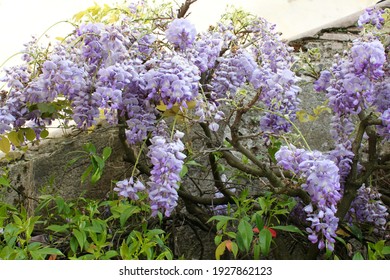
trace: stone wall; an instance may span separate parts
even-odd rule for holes
[[[111,180],[119,180],[130,174],[131,170],[131,165],[123,161],[123,153],[121,144],[118,138],[117,128],[105,126],[100,126],[92,132],[78,132],[71,134],[66,134],[52,139],[44,140],[41,144],[30,147],[26,152],[15,152],[11,155],[15,158],[10,162],[3,158],[2,166],[7,169],[11,185],[16,191],[12,191],[7,194],[2,193],[4,199],[10,202],[21,201],[28,202],[28,208],[32,209],[34,202],[32,199],[26,199],[22,196],[27,196],[31,198],[36,198],[40,195],[45,194],[59,194],[66,198],[75,198],[82,194],[92,198],[103,198],[112,186]],[[104,147],[108,146],[112,148],[112,153],[106,164],[102,178],[97,184],[91,184],[88,180],[81,184],[81,176],[91,162],[87,158],[83,158],[71,165],[68,163],[73,159],[81,154],[85,143],[93,143],[96,147],[98,154],[101,154]]]

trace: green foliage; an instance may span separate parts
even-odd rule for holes
[[[134,205],[127,201],[119,200],[111,200],[102,202],[80,198],[74,201],[65,201],[62,197],[42,196],[36,212],[43,215],[28,216],[24,208],[18,209],[6,204],[0,204],[0,259],[44,259],[48,257],[87,260],[130,259],[173,259],[172,253],[165,243],[168,237],[162,229],[154,227],[149,229],[150,208],[145,204]],[[47,244],[34,241],[34,236],[42,230],[48,238]]]
[[[15,131],[11,131],[5,134],[0,136],[0,151],[4,152],[5,154],[9,153],[11,149],[11,145],[12,145],[17,148],[21,148],[28,142],[34,142],[39,141],[37,138],[36,132],[31,128],[19,128],[19,130]],[[47,137],[49,135],[47,130],[45,129],[40,132],[39,138],[43,139]]]
[[[84,183],[89,177],[89,181],[93,184],[100,180],[101,176],[102,176],[105,165],[105,163],[110,156],[112,151],[111,147],[105,147],[102,152],[102,156],[98,155],[95,145],[88,143],[83,146],[83,151],[77,151],[75,152],[81,154],[68,162],[68,166],[72,165],[81,159],[89,159],[91,163],[87,167],[83,173],[81,177],[81,182]]]
[[[331,109],[327,106],[326,101],[325,104],[319,105],[313,109],[311,113],[305,110],[301,110],[297,111],[296,115],[298,119],[301,123],[309,122],[313,122],[317,120],[321,114],[325,112],[330,113],[331,113]]]
[[[321,69],[315,64],[320,61],[321,57],[321,50],[318,48],[313,48],[304,52],[301,48],[299,51],[299,59],[296,63],[295,67],[295,71],[299,74],[301,74],[313,77],[313,78],[317,79],[319,78]]]
[[[368,259],[371,260],[385,259],[385,255],[390,255],[390,246],[385,246],[385,240],[381,240],[375,243],[369,242],[367,244],[367,249]]]
[[[279,225],[282,223],[281,218],[287,216],[296,203],[292,198],[279,198],[271,193],[267,193],[263,196],[256,199],[247,197],[248,193],[244,191],[239,199],[235,199],[235,206],[229,206],[227,215],[217,215],[210,218],[208,222],[214,222],[216,227],[217,233],[215,240],[216,247],[215,256],[218,261],[226,252],[226,248],[232,254],[234,258],[243,259],[259,259],[269,256],[273,242],[272,239],[276,237],[276,230],[297,233],[303,235],[300,229],[295,226],[289,225]],[[230,210],[234,207],[235,211]]]
[[[31,259],[40,260],[44,259],[49,255],[63,255],[61,251],[55,248],[50,247],[40,242],[34,241],[32,237],[33,232],[39,222],[40,218],[39,216],[28,216],[25,208],[17,209],[9,205],[0,203],[0,259],[9,260],[26,260]]]

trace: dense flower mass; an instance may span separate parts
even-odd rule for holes
[[[355,41],[349,56],[344,60],[337,57],[338,61],[332,68],[331,73],[326,71],[321,74],[320,78],[315,84],[316,90],[326,90],[329,100],[329,104],[333,111],[339,115],[348,114],[358,114],[362,109],[373,105],[375,100],[374,85],[378,79],[382,78],[384,74],[383,68],[386,61],[385,51],[381,41],[374,39],[368,42]]]
[[[176,19],[170,23],[166,32],[166,37],[169,42],[183,50],[190,48],[195,40],[196,34],[197,34],[195,26],[187,19],[179,18],[181,19]]]
[[[365,12],[361,15],[360,16],[358,20],[358,26],[361,27],[365,24],[370,24],[374,25],[377,29],[381,29],[382,28],[384,23],[384,19],[382,15],[384,14],[384,10],[376,8],[377,7],[373,7],[365,10]]]
[[[211,69],[213,69],[222,50],[223,39],[220,33],[214,32],[209,32],[200,34],[200,39],[196,41],[192,50],[193,54],[193,58],[192,59],[194,63],[199,69],[203,73]]]
[[[184,146],[180,139],[185,135],[182,132],[176,131],[171,140],[166,134],[155,135],[151,140],[152,145],[149,148],[148,156],[150,159],[153,166],[151,172],[150,181],[147,183],[149,187],[148,190],[150,202],[151,203],[152,215],[156,215],[160,211],[166,216],[170,216],[177,204],[178,196],[177,191],[179,187],[178,183],[180,182],[180,174],[186,155],[182,153]],[[161,123],[160,126],[165,124]]]
[[[239,51],[217,59],[218,65],[215,71],[215,77],[212,81],[211,86],[212,90],[216,93],[219,98],[226,96],[227,94],[233,97],[235,96],[237,90],[246,82],[250,81],[252,74],[255,70],[257,68],[257,64],[254,59],[253,55],[252,55],[246,51]]]
[[[358,222],[363,223],[369,223],[375,226],[375,230],[380,230],[382,231],[386,229],[387,217],[389,215],[386,207],[380,199],[381,194],[371,187],[367,187],[363,184],[361,188],[359,188],[357,196],[353,202],[349,213],[350,217],[354,217]]]
[[[176,104],[187,109],[187,102],[194,100],[198,94],[199,69],[179,54],[174,56],[163,57],[160,61],[154,63],[154,67],[142,76],[144,83],[143,90],[149,94],[147,98],[157,103],[161,102],[166,105],[169,110],[172,106]]]
[[[307,215],[307,221],[311,222],[311,227],[306,229],[309,234],[309,240],[313,243],[318,243],[318,249],[326,248],[333,251],[338,223],[338,219],[335,215],[337,211],[337,202],[341,199],[340,188],[340,182],[339,169],[333,161],[329,160],[321,153],[317,151],[313,152],[308,152],[302,149],[298,149],[291,145],[290,149],[284,145],[276,154],[275,157],[279,165],[285,169],[293,172],[306,181],[300,186],[311,196],[311,203],[303,208]]]

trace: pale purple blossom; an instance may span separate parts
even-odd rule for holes
[[[330,250],[334,249],[335,240],[338,223],[338,219],[335,215],[337,211],[337,203],[341,198],[339,169],[333,161],[327,159],[320,151],[308,152],[290,145],[290,148],[284,146],[275,154],[275,158],[280,166],[295,173],[301,179],[305,180],[301,187],[310,195],[311,203],[303,208],[307,215],[307,220],[312,224],[306,229],[309,234],[308,238],[313,243],[318,243],[318,248],[322,249],[326,248]]]
[[[154,216],[160,211],[167,217],[171,215],[177,204],[179,183],[181,180],[180,175],[186,155],[182,153],[184,146],[180,139],[185,135],[181,132],[177,131],[171,140],[165,133],[162,135],[155,135],[151,140],[152,145],[149,148],[148,156],[150,159],[153,166],[148,184],[149,199],[151,204],[152,215]],[[163,122],[159,124],[165,126]]]
[[[381,29],[382,28],[384,23],[384,19],[382,15],[384,14],[384,10],[374,7],[370,7],[372,8],[367,8],[363,14],[361,14],[358,20],[358,26],[361,27],[365,24],[370,24],[374,25],[377,29]]]
[[[116,183],[116,188],[115,186],[114,191],[118,192],[119,195],[123,197],[129,198],[132,200],[138,200],[139,198],[138,193],[144,191],[145,187],[141,181],[133,177],[128,178],[130,179],[125,179]]]
[[[187,19],[180,18],[172,21],[168,26],[168,28],[166,32],[166,37],[169,42],[183,50],[190,48],[195,40],[196,34],[197,34],[195,26]]]

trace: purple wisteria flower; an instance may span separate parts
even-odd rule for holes
[[[235,53],[230,53],[229,55],[217,58],[218,65],[215,70],[215,74],[213,79],[211,82],[211,87],[212,91],[216,93],[218,98],[222,98],[228,96],[234,97],[238,89],[245,83],[250,81],[253,73],[258,66],[252,54],[244,50],[240,50]]]
[[[358,26],[361,27],[365,24],[370,24],[374,25],[377,29],[381,29],[383,27],[384,19],[382,16],[384,14],[384,10],[374,7],[370,7],[372,8],[367,8],[363,14],[359,16],[358,22]]]
[[[283,146],[275,155],[278,165],[297,174],[300,179],[305,179],[305,182],[301,186],[310,196],[312,202],[303,209],[307,214],[307,221],[311,222],[311,227],[306,229],[309,234],[309,240],[313,243],[318,243],[318,248],[322,249],[326,248],[333,251],[338,223],[338,219],[335,215],[337,211],[337,202],[341,199],[340,188],[340,182],[339,169],[333,161],[327,159],[320,151],[308,152],[302,149],[298,149],[291,144],[289,148]]]
[[[114,191],[118,192],[119,195],[124,197],[129,198],[132,200],[138,200],[139,198],[138,193],[144,191],[145,187],[142,182],[137,179],[134,179],[132,176],[131,178],[122,180],[117,182]]]
[[[225,204],[223,205],[218,205],[212,206],[210,207],[213,213],[213,215],[226,215],[227,213],[228,206]],[[229,189],[232,193],[236,192],[236,189],[231,187],[230,184],[229,186],[230,181],[227,177],[226,174],[222,174],[221,176],[221,180],[224,184],[226,189]],[[214,198],[221,198],[225,196],[218,190],[217,189],[214,195]]]
[[[174,45],[182,50],[184,50],[191,47],[193,43],[195,40],[196,34],[197,34],[195,26],[187,19],[179,18],[181,19],[176,19],[171,22],[168,26],[168,28],[166,32],[166,37],[168,41]]]
[[[149,185],[148,192],[151,205],[152,216],[156,215],[160,210],[165,216],[169,217],[177,204],[178,196],[177,191],[179,187],[178,183],[181,181],[180,175],[186,155],[182,153],[184,146],[180,139],[185,135],[181,132],[177,131],[176,132],[171,140],[166,134],[160,135],[155,135],[151,140],[152,145],[149,148],[148,156],[150,159],[153,166],[151,173],[150,180],[147,184]],[[159,125],[165,125],[162,120]]]
[[[199,40],[196,41],[192,50],[193,55],[192,60],[202,73],[207,71],[210,69],[214,68],[218,57],[219,57],[222,49],[223,41],[221,34],[215,32],[211,33],[201,33]]]
[[[371,187],[367,187],[363,184],[361,188],[358,189],[357,195],[355,199],[352,203],[350,210],[348,214],[351,218],[354,217],[358,222],[365,223],[365,222],[374,225],[376,230],[380,230],[382,231],[386,229],[387,218],[389,214],[386,207],[380,199],[381,194],[378,191]]]
[[[160,61],[155,64],[153,68],[146,72],[142,77],[143,82],[142,89],[148,94],[147,99],[159,104],[161,102],[166,105],[168,110],[176,104],[181,107],[187,108],[187,102],[194,100],[198,94],[198,88],[199,90],[198,81],[200,80],[199,69],[193,64],[180,55],[166,56]]]
[[[383,127],[381,129],[381,134],[385,136],[386,139],[390,139],[390,109],[386,109],[388,110],[384,111],[380,117],[381,121],[382,119]]]
[[[350,52],[351,54],[352,64],[355,70],[356,75],[365,73],[367,77],[371,77],[373,79],[377,79],[383,76],[383,66],[386,61],[386,57],[385,50],[383,44],[379,40],[375,39],[375,40],[368,42],[355,41],[353,46]]]
[[[325,91],[328,87],[330,85],[330,81],[332,76],[331,72],[327,71],[329,70],[325,70],[321,72],[319,79],[314,82],[314,89],[317,91]]]
[[[329,101],[329,105],[338,116],[345,114],[358,114],[362,109],[373,105],[376,100],[376,95],[373,89],[376,82],[384,76],[384,66],[386,62],[386,57],[383,45],[378,39],[372,39],[368,42],[355,40],[348,56],[344,60],[338,56],[334,57],[339,61],[332,67],[331,72],[327,71],[322,72],[320,78],[315,84],[315,90],[326,90]]]

